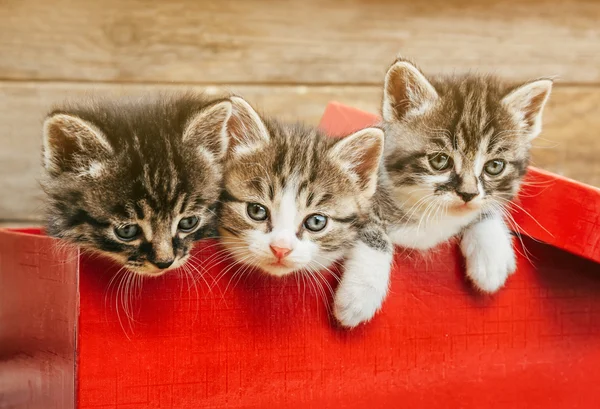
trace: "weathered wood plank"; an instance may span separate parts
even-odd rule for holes
[[[569,83],[599,82],[600,76],[600,2],[587,0],[433,0],[422,2],[410,0],[305,0],[301,1],[229,0],[148,2],[144,0],[108,0],[100,2],[86,2],[75,0],[3,0],[0,10],[0,79],[126,82],[246,83],[376,84],[380,82],[387,67],[398,52],[416,59],[428,72],[477,69],[495,72],[516,79],[555,75]]]
[[[41,222],[37,220],[26,221],[18,220],[13,221],[9,220],[0,220],[0,229],[4,228],[13,229],[33,228],[41,226]]]
[[[45,113],[55,104],[67,99],[84,98],[88,94],[103,95],[128,95],[163,90],[191,89],[184,86],[166,86],[162,87],[139,85],[128,85],[124,86],[103,84],[92,86],[84,84],[0,82],[0,193],[0,219],[22,220],[39,219],[42,211],[40,190],[37,182],[39,175],[40,163],[41,126]],[[242,86],[235,87],[235,91],[247,96],[258,107],[283,119],[294,120],[300,119],[316,124],[319,120],[328,101],[335,98],[341,101],[366,109],[376,109],[378,97],[378,89],[374,87],[316,87],[292,86],[275,87]],[[232,90],[232,88],[211,86],[191,88],[215,94]]]
[[[8,82],[0,84],[0,190],[0,219],[33,220],[40,218],[40,192],[36,181],[39,171],[41,124],[44,115],[51,105],[67,98],[83,97],[90,93],[91,88],[84,84],[56,83],[21,83]],[[541,138],[535,142],[534,163],[538,166],[600,187],[600,137],[600,116],[597,111],[600,104],[600,87],[557,87],[551,98],[545,117],[545,127]],[[257,86],[221,87],[211,86],[195,88],[215,93],[231,90],[241,93],[267,113],[289,120],[301,120],[315,124],[319,121],[327,101],[336,100],[372,112],[377,112],[380,99],[380,86],[277,86],[267,87]],[[160,88],[155,86],[133,85],[122,86],[105,84],[93,87],[93,93],[103,95],[138,94]],[[183,86],[159,87],[170,90],[190,88]]]

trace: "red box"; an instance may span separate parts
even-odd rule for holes
[[[523,210],[513,214],[524,236],[518,244],[518,270],[495,296],[478,295],[464,278],[462,261],[454,243],[423,256],[398,249],[390,296],[373,322],[348,332],[333,325],[328,309],[331,298],[328,287],[293,278],[275,279],[230,268],[223,259],[214,265],[217,242],[210,241],[198,247],[196,256],[210,265],[195,285],[178,273],[145,282],[134,302],[120,304],[114,295],[120,279],[110,280],[117,270],[110,262],[85,256],[34,231],[0,231],[0,407],[10,399],[38,400],[38,407],[46,409],[89,408],[371,408],[596,408],[600,397],[600,201],[600,190],[532,168],[519,203]],[[321,126],[332,134],[344,134],[376,122],[375,116],[333,103],[328,107]],[[192,265],[201,272],[206,266],[201,262]],[[123,310],[131,309],[132,321]]]

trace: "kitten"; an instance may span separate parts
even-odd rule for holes
[[[354,248],[336,296],[335,315],[342,324],[351,327],[371,318],[380,307],[386,295],[392,259],[391,243],[407,248],[427,250],[456,236],[460,237],[460,248],[466,260],[466,274],[476,288],[488,293],[496,292],[516,268],[516,263],[511,233],[503,220],[510,202],[517,194],[529,161],[531,142],[541,131],[543,109],[551,91],[552,81],[544,78],[517,86],[510,86],[491,76],[471,75],[427,79],[411,62],[400,59],[388,70],[385,80],[382,113],[386,141],[380,179],[371,229],[377,232],[376,236],[389,246],[377,248],[364,239]]]
[[[230,145],[225,162],[224,183],[219,220],[219,228],[224,246],[237,262],[256,267],[273,276],[283,276],[298,272],[314,272],[327,268],[342,257],[355,241],[358,231],[368,215],[370,200],[376,189],[377,174],[383,147],[383,131],[376,128],[368,128],[342,139],[330,138],[314,128],[301,125],[288,125],[269,119],[263,119],[244,99],[233,97],[233,116],[228,127]]]
[[[110,257],[132,272],[147,276],[156,276],[184,264],[195,241],[205,237],[215,230],[214,208],[220,192],[222,169],[221,162],[227,146],[226,124],[231,114],[231,103],[226,100],[209,101],[203,95],[187,94],[116,100],[95,100],[54,110],[46,118],[43,129],[43,188],[47,194],[48,234]]]

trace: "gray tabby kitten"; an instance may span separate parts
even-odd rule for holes
[[[94,100],[53,110],[45,120],[43,140],[43,188],[47,194],[48,234],[110,257],[139,275],[156,276],[185,264],[194,242],[214,232],[214,209],[220,193],[222,169],[221,162],[227,146],[226,123],[233,110],[228,100],[211,101],[198,94],[181,94],[135,100]]]
[[[237,262],[256,267],[271,275],[282,276],[297,272],[315,274],[342,258],[355,241],[361,226],[367,221],[372,197],[376,190],[377,174],[383,148],[383,131],[376,128],[368,128],[342,139],[329,138],[315,128],[299,125],[289,125],[263,118],[242,98],[232,97],[233,115],[228,125],[229,147],[225,162],[224,183],[219,219],[219,228],[224,246]]]
[[[541,133],[543,108],[551,92],[552,82],[546,78],[511,87],[492,76],[469,75],[428,79],[410,62],[400,59],[388,70],[385,80],[382,114],[386,138],[384,160],[369,231],[352,250],[335,301],[335,315],[344,326],[352,327],[372,318],[381,305],[387,293],[393,252],[392,243],[406,248],[426,250],[459,236],[461,250],[466,260],[466,274],[477,288],[488,293],[496,292],[516,268],[516,263],[511,234],[504,221],[505,208],[518,192],[529,161],[531,141]]]

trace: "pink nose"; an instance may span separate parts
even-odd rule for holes
[[[292,250],[288,248],[273,246],[275,245],[270,245],[270,248],[273,254],[279,259],[281,259],[285,257],[290,254]]]

